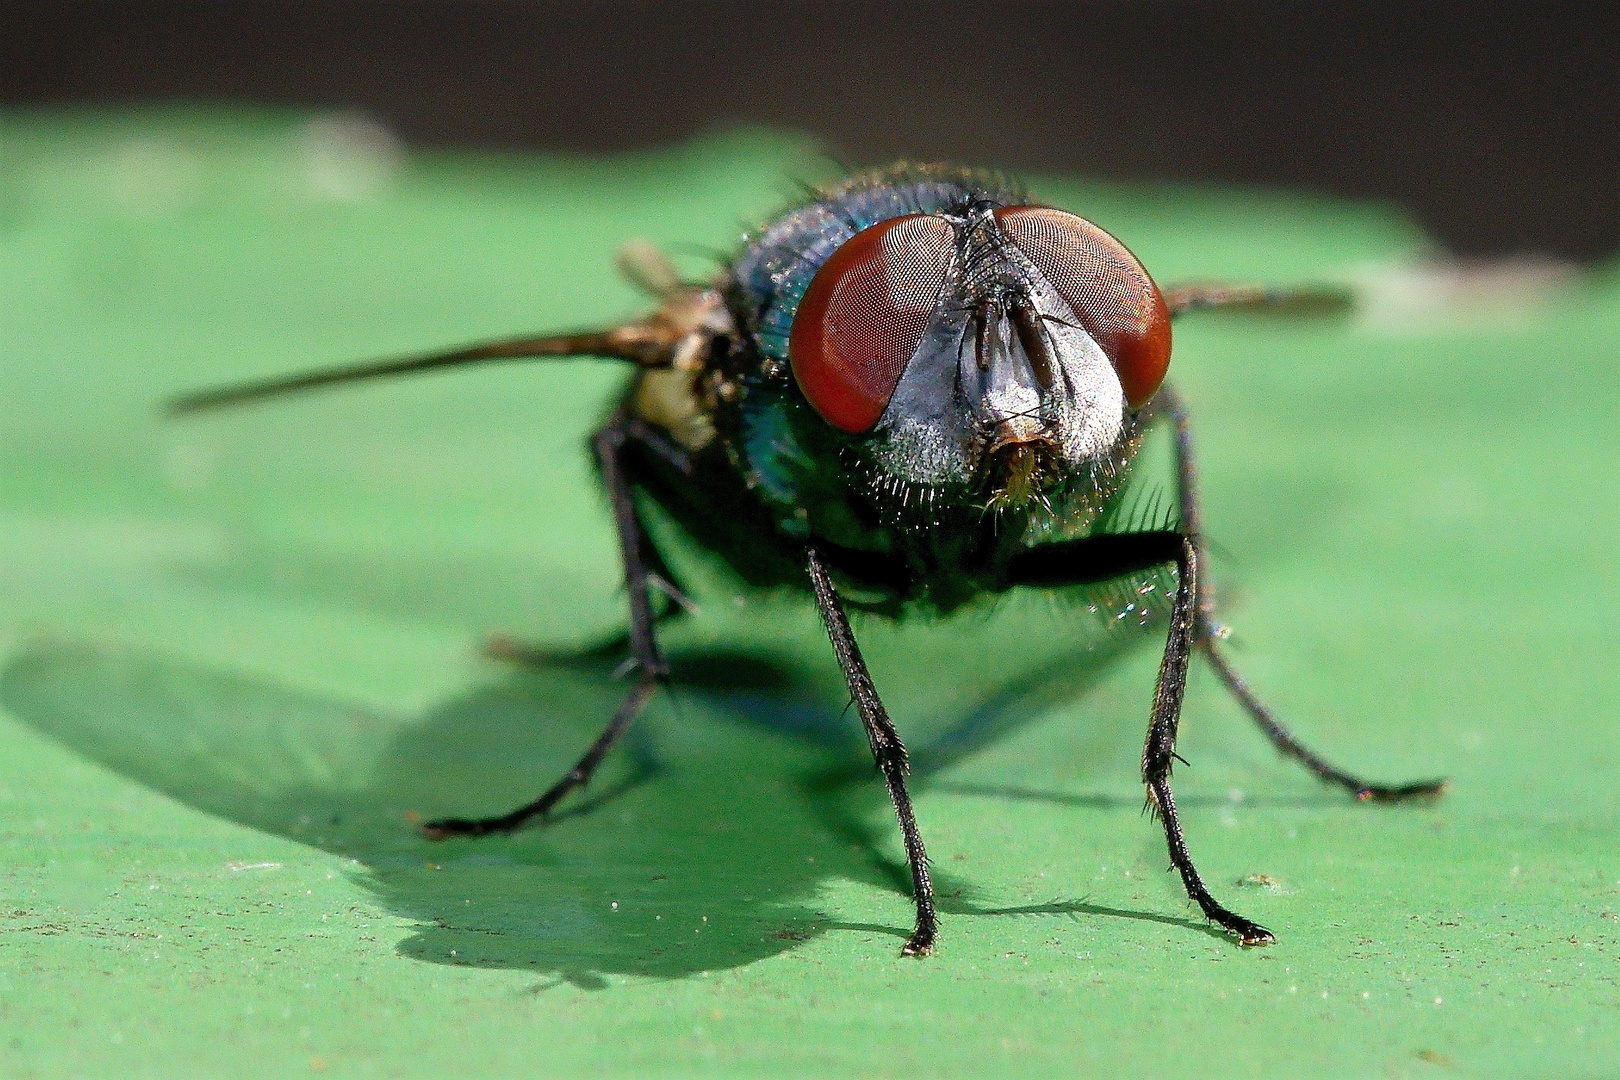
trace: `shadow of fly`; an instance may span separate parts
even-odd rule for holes
[[[356,381],[504,360],[588,356],[629,362],[637,371],[591,445],[612,507],[629,596],[629,693],[577,765],[535,800],[497,817],[435,820],[422,827],[434,839],[510,832],[549,812],[593,773],[670,672],[658,639],[658,619],[690,604],[638,517],[636,494],[653,499],[752,586],[806,589],[814,599],[898,817],[910,869],[917,921],[903,951],[922,956],[933,950],[938,926],[927,856],[907,792],[907,751],[873,684],[845,611],[852,607],[892,617],[920,608],[946,614],[982,596],[1019,588],[1085,588],[1105,597],[1124,579],[1174,571],[1175,587],[1141,764],[1148,803],[1164,830],[1170,860],[1202,914],[1246,946],[1271,944],[1273,933],[1219,903],[1194,867],[1170,783],[1190,655],[1197,649],[1278,749],[1361,800],[1388,801],[1439,794],[1443,782],[1377,785],[1340,770],[1305,747],[1256,696],[1224,656],[1208,578],[1187,408],[1166,380],[1173,317],[1197,308],[1281,310],[1343,305],[1332,292],[1199,285],[1162,290],[1116,238],[1077,215],[1032,202],[1019,187],[994,174],[948,168],[902,166],[845,180],[747,237],[740,255],[712,283],[686,283],[657,251],[631,245],[621,256],[621,270],[660,303],[651,315],[600,331],[496,341],[446,353],[326,370],[184,396],[170,406],[176,415]],[[1125,478],[1147,430],[1158,422],[1174,429],[1179,514],[1144,522],[1121,510]]]

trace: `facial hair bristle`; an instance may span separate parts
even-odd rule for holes
[[[1040,452],[1030,444],[1016,444],[1005,449],[999,456],[999,480],[990,497],[988,508],[998,511],[1026,506],[1032,502],[1045,502],[1042,486],[1044,475],[1044,460]]]

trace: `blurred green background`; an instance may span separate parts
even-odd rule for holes
[[[1345,766],[1385,780],[1452,776],[1453,792],[1433,807],[1358,807],[1277,758],[1205,670],[1194,671],[1177,780],[1194,855],[1219,894],[1280,934],[1274,948],[1241,952],[1190,911],[1142,807],[1136,767],[1158,653],[1152,634],[1100,623],[1071,599],[1024,595],[947,622],[857,625],[876,679],[917,758],[918,809],[945,909],[941,953],[921,963],[897,956],[911,917],[898,836],[812,610],[793,598],[741,596],[694,551],[681,555],[703,612],[668,635],[679,677],[579,806],[549,828],[475,843],[427,844],[412,833],[413,816],[491,811],[533,794],[571,763],[617,701],[609,659],[519,672],[479,656],[490,629],[567,649],[620,629],[623,603],[608,516],[582,447],[623,375],[605,363],[535,364],[328,394],[177,424],[157,419],[166,395],[220,381],[626,316],[643,304],[611,271],[619,244],[645,237],[702,275],[752,227],[834,168],[806,143],[758,130],[612,159],[411,154],[355,119],[244,111],[150,110],[117,114],[0,112],[0,1064],[4,1075],[710,1075],[1601,1076],[1620,1059],[1620,742],[1613,668],[1620,283],[1611,271],[1567,279],[1532,264],[1452,267],[1395,211],[1282,194],[1030,178],[1037,196],[1092,217],[1127,241],[1161,280],[1349,281],[1365,299],[1350,321],[1303,323],[1199,315],[1178,326],[1174,376],[1196,411],[1216,572],[1242,669],[1306,740]],[[1169,488],[1160,445],[1144,483]]]

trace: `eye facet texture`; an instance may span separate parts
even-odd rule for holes
[[[1164,379],[1170,358],[1171,335],[1169,314],[1157,287],[1140,263],[1117,239],[1092,223],[1063,211],[1044,207],[1023,206],[998,209],[995,213],[1003,232],[1022,250],[1071,306],[1086,330],[1112,361],[1131,408],[1139,408],[1150,399]]]
[[[874,224],[842,244],[815,274],[794,316],[789,341],[790,366],[802,392],[819,415],[834,427],[854,435],[869,431],[879,420],[936,311],[955,245],[951,226],[934,215],[906,215]]]

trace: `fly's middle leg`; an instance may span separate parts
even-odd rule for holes
[[[1257,696],[1227,658],[1220,643],[1221,633],[1215,614],[1214,592],[1208,576],[1190,421],[1185,403],[1168,383],[1161,388],[1144,411],[1144,421],[1169,418],[1174,428],[1178,495],[1183,531],[1192,543],[1203,572],[1198,575],[1193,644],[1207,655],[1222,682],[1277,749],[1298,761],[1323,781],[1346,789],[1359,800],[1389,802],[1412,798],[1437,796],[1445,790],[1445,780],[1432,780],[1396,785],[1369,782],[1333,765],[1303,744]]]

